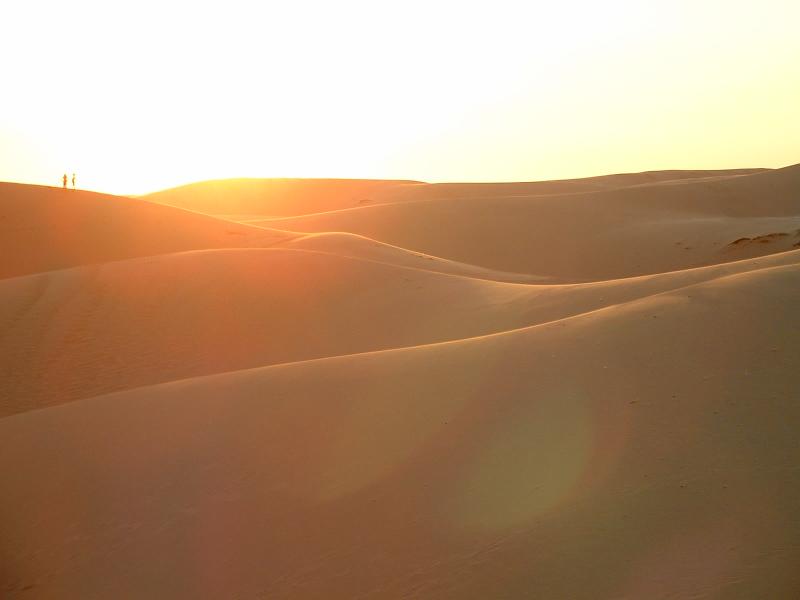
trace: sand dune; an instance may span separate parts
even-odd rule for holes
[[[799,526],[794,516],[800,497],[797,392],[800,376],[797,303],[800,291],[800,165],[777,170],[667,171],[550,182],[499,184],[430,184],[397,181],[303,180],[242,180],[200,183],[138,199],[0,183],[0,595],[4,598],[506,598],[511,599],[796,598]]]
[[[723,276],[778,265],[800,263],[800,251],[760,259],[667,274],[582,285],[520,285],[447,275],[325,253],[291,250],[240,249],[190,252],[110,263],[0,281],[0,327],[5,332],[0,347],[0,417],[104,393],[190,377],[266,365],[467,338],[547,322]]]
[[[277,245],[282,248],[308,250],[373,261],[399,266],[441,273],[509,283],[548,283],[552,278],[532,274],[514,273],[488,269],[465,263],[461,263],[426,254],[411,251],[355,234],[343,232],[327,232],[312,234],[301,234]],[[735,245],[740,251],[744,246],[744,242]]]
[[[396,192],[420,182],[388,180],[308,179],[229,179],[195,183],[146,195],[146,200],[215,215],[258,215],[285,216],[320,212],[359,205],[370,201],[376,197],[389,197]]]
[[[475,264],[490,270],[535,275],[554,282],[595,281],[691,268],[790,250],[800,241],[800,214],[785,217],[741,218],[720,216],[686,215],[629,207],[604,209],[602,205],[586,203],[587,198],[579,197],[568,210],[530,199],[501,202],[453,200],[400,205],[396,204],[294,219],[260,221],[255,224],[298,231],[350,231],[363,236],[458,262]],[[736,239],[767,235],[774,233],[788,234],[762,245],[735,247],[731,245]],[[629,215],[623,219],[618,216],[623,209]],[[453,215],[464,212],[463,218]]]
[[[795,546],[800,532],[794,514],[800,495],[795,472],[800,456],[793,424],[800,417],[794,391],[800,383],[800,342],[784,324],[796,322],[800,267],[791,265],[750,271],[549,324],[468,340],[237,372],[95,398],[0,419],[0,476],[4,490],[2,552],[9,594],[26,589],[43,597],[165,597],[440,598],[636,598],[669,597],[790,598],[798,589]]]
[[[0,281],[0,327],[5,331],[0,349],[0,416],[115,390],[235,369],[447,340],[498,331],[527,324],[529,287],[451,276],[322,253],[297,250],[240,249],[190,252],[116,262]]]
[[[529,182],[477,183],[451,183],[425,184],[403,188],[402,192],[391,195],[388,199],[398,198],[407,199],[454,198],[482,198],[515,197],[593,192],[612,190],[628,187],[666,183],[679,183],[704,180],[716,180],[768,171],[764,169],[732,169],[730,170],[672,170],[635,173],[626,173],[574,179]]]
[[[796,233],[800,230],[800,165],[778,170],[679,185],[662,184],[621,188],[607,191],[550,196],[493,196],[440,198],[353,208],[300,217],[254,221],[250,224],[307,232],[347,231],[420,252],[496,270],[532,274],[565,280],[599,280],[690,268],[787,250],[800,240]],[[772,233],[789,233],[787,237],[737,253],[728,246],[733,240]]]
[[[620,174],[576,179],[511,183],[453,183],[433,184],[411,181],[379,180],[295,179],[234,179],[199,182],[146,195],[146,200],[219,216],[232,217],[236,220],[254,220],[268,216],[296,216],[362,206],[431,198],[525,196],[597,191],[669,181],[676,182],[698,179],[719,179],[767,171],[763,169],[733,169],[714,171],[696,171],[678,170]]]
[[[289,233],[257,229],[195,213],[129,198],[40,186],[0,183],[0,278],[9,277],[94,263],[187,250],[232,247],[265,247],[295,236]]]

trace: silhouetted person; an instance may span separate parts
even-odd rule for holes
[[[74,172],[72,175],[72,185],[74,191],[76,188],[76,176]]]
[[[63,176],[62,180],[63,184],[63,189],[67,190],[67,186],[68,178],[66,172]]]

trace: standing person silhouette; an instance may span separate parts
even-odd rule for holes
[[[68,178],[66,173],[65,172],[62,179],[63,185],[63,189],[67,190],[67,184]]]
[[[74,191],[76,188],[76,175],[74,172],[72,175],[72,187]]]

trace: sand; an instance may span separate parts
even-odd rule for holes
[[[430,185],[412,182],[282,181],[213,182],[164,192],[158,202],[28,186],[0,185],[3,256],[0,284],[0,584],[3,598],[614,598],[796,598],[798,543],[800,378],[800,167],[766,171],[647,173],[562,182]],[[368,189],[375,205],[346,206]],[[219,194],[230,194],[232,211],[218,212]]]
[[[0,183],[0,279],[77,266],[189,250],[235,247],[268,247],[297,235],[224,221],[210,216],[129,198],[40,186]]]
[[[406,188],[414,187],[421,182],[389,180],[307,179],[235,179],[199,182],[150,194],[144,197],[149,201],[216,215],[230,216],[239,215],[249,215],[255,218],[267,216],[293,216],[342,208],[370,203],[380,198],[393,197]]]

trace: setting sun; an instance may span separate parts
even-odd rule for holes
[[[660,168],[711,168],[785,165],[797,155],[800,130],[795,112],[800,102],[800,78],[792,76],[800,59],[800,4],[792,0],[751,3],[716,0],[701,2],[504,2],[466,4],[462,2],[229,2],[225,3],[159,2],[114,3],[80,0],[73,2],[17,2],[5,8],[6,29],[0,47],[5,56],[0,121],[0,179],[57,185],[61,172],[78,172],[82,187],[120,193],[142,193],[195,180],[238,176],[406,178],[433,181],[483,181],[548,179]]]

